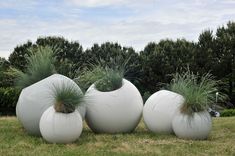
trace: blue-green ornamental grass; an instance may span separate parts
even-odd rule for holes
[[[81,91],[79,90],[78,89],[75,85],[63,83],[60,87],[60,85],[53,85],[52,92],[52,96],[55,100],[54,101],[54,110],[55,108],[56,112],[67,113],[71,113],[75,111],[76,107],[80,105],[82,103],[83,99],[83,95]]]
[[[170,84],[170,90],[177,93],[181,95],[185,98],[185,101],[181,108],[181,112],[189,115],[193,115],[193,113],[203,111],[208,109],[208,107],[215,103],[215,97],[216,93],[218,90],[218,86],[220,82],[220,81],[214,79],[212,75],[208,73],[201,76],[197,74],[192,73],[191,71],[187,70],[186,72],[182,73],[176,73],[173,78],[173,79]],[[222,101],[226,99],[226,95],[220,93],[218,99],[218,100]]]
[[[92,69],[87,69],[83,71],[78,79],[78,82],[79,86],[82,86],[83,90],[86,90],[90,85],[94,83],[97,90],[105,92],[112,91],[118,89],[122,86],[122,82],[124,75],[124,69],[114,69],[110,67],[94,66],[93,65]]]
[[[31,54],[28,58],[27,56],[27,67],[25,72],[19,71],[17,69],[18,77],[16,80],[16,86],[17,86],[21,89],[22,89],[35,83],[55,73],[55,68],[53,64],[54,64],[53,52],[51,48],[47,46],[45,47],[40,46],[35,49],[33,48],[29,49],[29,50]]]

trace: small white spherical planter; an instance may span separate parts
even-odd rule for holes
[[[86,119],[88,125],[94,132],[99,133],[120,133],[131,132],[135,129],[139,122],[141,118],[143,106],[143,101],[141,96],[137,88],[130,82],[124,79],[123,78],[123,83],[122,87],[116,90],[108,92],[103,92],[99,91],[95,88],[94,84],[90,87],[86,93],[85,97],[87,98],[86,103],[87,106]]]
[[[30,86],[25,88],[22,90],[17,103],[16,107],[16,111],[17,117],[22,124],[23,126],[29,134],[36,135],[40,135],[39,124],[39,123],[41,116],[45,110],[54,104],[54,99],[52,96],[52,90],[55,85],[59,86],[66,85],[71,85],[76,86],[77,90],[81,92],[80,88],[79,88],[75,82],[67,77],[57,74],[55,74],[38,82]],[[85,106],[81,105],[82,108],[78,111],[81,111],[81,114],[85,114]]]
[[[76,109],[74,112],[66,114],[67,113],[62,113],[56,112],[53,106],[51,106],[44,112],[40,120],[40,131],[42,135],[43,138],[47,141],[51,143],[70,143],[75,141],[78,139],[82,132],[82,119],[79,112]]]
[[[176,114],[172,122],[173,129],[175,133],[179,138],[190,139],[206,139],[211,131],[212,123],[210,114],[206,111],[202,111],[204,112],[193,113],[195,114],[193,116],[189,116],[181,113],[179,112]]]
[[[175,113],[180,109],[180,107],[184,102],[184,98],[180,95],[176,93],[170,91],[164,90],[162,90],[155,93],[148,98],[144,106],[143,112],[143,116],[144,122],[148,129],[153,132],[158,133],[173,133],[172,125],[172,121]]]

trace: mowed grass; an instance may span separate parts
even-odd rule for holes
[[[22,127],[15,117],[0,117],[0,156],[7,156],[19,155],[26,156],[36,156],[40,155],[45,156],[63,156],[80,155],[84,156],[89,155],[105,155],[109,156],[114,155],[122,156],[137,155],[168,155],[181,156],[185,155],[194,156],[202,155],[203,156],[208,155],[235,156],[235,117],[219,118],[213,118],[213,129],[208,139],[204,141],[196,141],[180,139],[173,135],[154,134],[148,131],[142,121],[138,126],[134,133],[128,134],[118,134],[114,135],[102,134],[95,134],[89,129],[85,123],[82,135],[77,142],[70,144],[62,145],[64,144],[49,144],[40,137],[29,136]]]

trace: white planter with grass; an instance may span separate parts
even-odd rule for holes
[[[173,120],[172,125],[173,129],[175,133],[179,138],[188,139],[207,139],[212,127],[212,123],[210,114],[206,111],[201,112],[195,113],[193,115],[189,115],[181,113],[180,112],[176,114]]]
[[[217,89],[218,85],[220,82],[214,79],[212,75],[208,73],[201,75],[195,74],[188,69],[185,73],[180,73],[182,74],[176,73],[174,76],[172,81],[170,85],[170,89],[175,92],[176,92],[184,97],[185,101],[178,112],[176,113],[174,118],[172,122],[172,126],[175,133],[178,137],[186,139],[206,139],[211,131],[212,124],[210,115],[207,111],[210,106],[215,102],[215,94],[218,90]],[[221,94],[218,98],[220,101],[224,101],[226,99],[226,95]]]
[[[145,103],[143,111],[143,116],[144,122],[147,128],[151,131],[157,133],[173,133],[172,125],[172,121],[174,117],[174,115],[180,108],[184,101],[184,98],[180,95],[176,93],[170,91],[164,90],[162,90],[155,93],[149,97]]]
[[[97,90],[94,84],[90,86],[85,95],[86,99],[87,109],[86,116],[86,120],[88,125],[94,132],[99,133],[120,133],[131,132],[135,129],[139,122],[141,118],[143,106],[143,101],[141,96],[138,90],[132,83],[125,79],[123,79],[121,88],[114,90],[115,91],[104,92]]]
[[[81,92],[80,88],[77,85],[77,84],[70,79],[62,75],[56,74],[55,74],[51,76],[31,85],[23,89],[19,97],[18,102],[16,107],[17,117],[22,124],[23,126],[29,134],[36,135],[40,135],[39,124],[40,119],[44,111],[48,108],[54,104],[53,100],[55,100],[51,95],[53,86],[60,86],[65,83],[65,84],[69,84],[75,86],[79,92]],[[79,111],[83,111],[86,109],[82,109]],[[80,106],[83,107],[85,106]]]
[[[56,112],[53,106],[51,106],[44,112],[40,120],[40,131],[42,135],[42,136],[47,142],[54,143],[70,143],[76,141],[79,137],[81,135],[82,131],[83,124],[82,123],[82,119],[79,112],[76,109],[74,112],[65,114],[67,113]]]

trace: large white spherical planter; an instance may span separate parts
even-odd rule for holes
[[[116,90],[108,92],[103,92],[99,91],[95,88],[94,84],[90,87],[86,93],[87,110],[86,115],[86,120],[88,125],[94,132],[99,133],[120,133],[131,132],[135,129],[139,122],[141,118],[143,106],[143,101],[141,96],[138,90],[132,83],[127,80],[123,79],[123,83],[122,87]]]
[[[193,113],[195,114],[193,116],[189,116],[185,114],[183,114],[179,112],[176,114],[172,122],[173,129],[175,133],[179,138],[190,139],[206,139],[211,131],[212,123],[210,114],[206,111],[202,111],[204,112]]]
[[[54,104],[54,99],[52,96],[52,90],[54,86],[71,85],[76,86],[77,89],[80,93],[81,91],[80,89],[74,81],[62,75],[56,74],[53,75],[38,82],[30,86],[25,88],[22,90],[17,103],[16,107],[16,111],[17,117],[22,124],[23,126],[29,134],[36,135],[40,135],[39,124],[39,123],[41,116],[45,110]],[[81,108],[83,109],[80,109],[81,113],[82,114],[85,109]],[[80,106],[83,107],[85,106]]]
[[[164,90],[162,90],[155,93],[148,98],[144,106],[143,112],[143,116],[144,122],[148,129],[153,132],[158,133],[173,133],[172,125],[172,121],[175,113],[180,109],[180,107],[184,102],[184,98],[180,95],[176,93],[170,91]]]
[[[56,112],[53,106],[51,106],[44,112],[40,120],[40,131],[42,135],[45,140],[51,143],[69,143],[73,142],[77,140],[81,134],[83,125],[82,124],[82,119],[79,112],[76,109],[74,112],[66,114],[67,113],[62,113]]]

